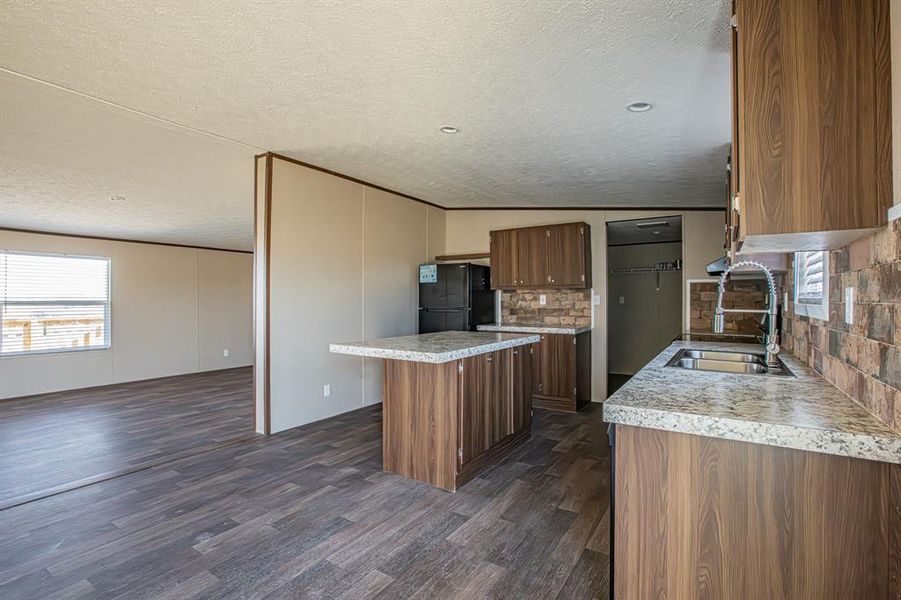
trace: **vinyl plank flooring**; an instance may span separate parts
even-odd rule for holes
[[[131,470],[253,435],[252,371],[246,367],[31,396],[0,401],[0,507],[113,476]]]
[[[608,590],[609,460],[606,432],[596,405],[576,414],[535,411],[532,436],[503,461],[480,474],[454,494],[381,471],[381,407],[373,406],[271,436],[255,438],[0,511],[0,596],[6,600],[55,598],[127,599],[190,598],[197,600],[308,598],[604,598]]]

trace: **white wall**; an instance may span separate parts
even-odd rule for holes
[[[723,211],[690,211],[668,210],[655,211],[553,210],[455,210],[446,212],[446,253],[486,252],[489,247],[489,230],[513,227],[581,221],[587,222],[591,226],[592,244],[592,277],[595,294],[600,296],[601,305],[595,306],[595,328],[592,334],[592,401],[602,401],[606,396],[607,352],[607,333],[605,327],[607,308],[607,291],[606,222],[613,221],[681,214],[683,223],[683,282],[692,273],[703,272],[704,265],[723,255],[723,228],[725,216]]]
[[[252,364],[252,290],[251,286],[252,258],[251,254],[17,232],[0,230],[0,248],[10,250],[104,256],[111,258],[111,349],[0,358],[0,398],[6,398]],[[231,352],[228,358],[222,356],[225,347]]]
[[[444,211],[275,157],[272,166],[271,221],[269,267],[269,358],[271,429],[273,433],[381,401],[382,361],[328,353],[329,343],[417,333],[418,265],[444,250]],[[265,288],[257,300],[258,323],[265,322]],[[258,217],[265,208],[265,194],[258,193]],[[258,394],[258,414],[263,413],[263,394]],[[331,397],[324,398],[323,385],[331,386]],[[258,169],[258,182],[266,178],[265,168]],[[264,237],[258,237],[258,249],[263,249]],[[258,350],[263,340],[258,332]],[[265,370],[262,360],[257,369]]]

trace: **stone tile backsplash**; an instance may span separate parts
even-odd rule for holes
[[[791,303],[786,307],[783,320],[783,346],[823,375],[828,380],[888,425],[901,433],[901,220],[895,220],[871,236],[829,253],[829,289],[830,309],[829,320],[825,321],[794,314]],[[844,291],[846,287],[855,287],[855,305],[852,325],[845,324]],[[786,281],[790,299],[792,295],[793,278],[790,274]]]
[[[689,291],[690,311],[690,322],[689,333],[712,333],[713,321],[718,295],[718,282],[691,282]],[[726,284],[723,302],[724,308],[747,308],[766,309],[766,286],[764,280],[729,279]],[[760,316],[746,313],[726,313],[724,333],[744,335],[762,335]]]
[[[570,290],[550,289],[548,290],[519,290],[502,292],[501,305],[501,320],[503,324],[576,327],[590,326],[592,321],[591,290]],[[540,295],[546,295],[546,305],[540,305]]]

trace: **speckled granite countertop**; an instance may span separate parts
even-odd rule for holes
[[[690,370],[666,366],[667,361],[681,348],[762,351],[762,346],[714,342],[675,342],[650,362],[604,403],[604,420],[609,422],[824,453],[901,464],[901,436],[806,366],[784,351],[779,355],[796,377],[742,375]]]
[[[513,347],[539,342],[541,338],[537,335],[522,335],[503,333],[449,331],[338,344],[331,344],[329,350],[333,353],[430,363],[441,363]]]
[[[521,325],[478,325],[477,328],[480,331],[521,333],[549,334],[555,334],[574,335],[590,331],[592,329],[590,326],[578,327],[535,326]]]

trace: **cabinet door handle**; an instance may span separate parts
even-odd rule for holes
[[[491,362],[493,361],[493,357],[489,355],[487,358],[487,362]]]

